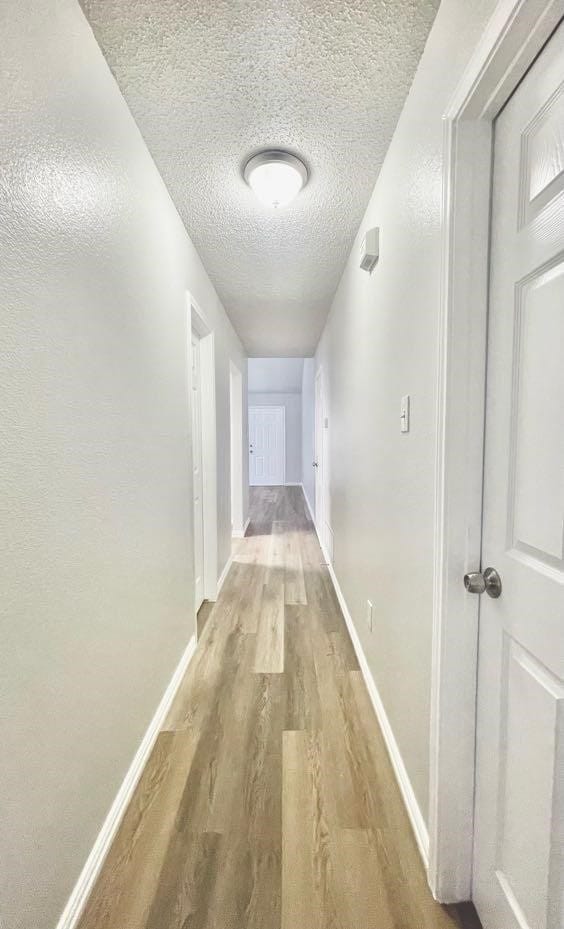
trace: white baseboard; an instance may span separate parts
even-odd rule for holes
[[[177,666],[170,682],[152,719],[127,773],[114,800],[75,886],[59,920],[56,929],[75,929],[78,923],[90,894],[100,873],[101,869],[145,766],[181,682],[196,649],[196,638],[192,636]]]
[[[244,538],[248,527],[250,523],[250,518],[249,516],[241,529],[232,529],[232,538]]]
[[[216,599],[218,598],[233,561],[233,553],[229,558],[223,569],[221,574],[218,580],[217,585]]]
[[[301,482],[286,481],[284,486],[299,486],[299,487],[303,486]]]
[[[377,717],[396,778],[412,827],[421,857],[427,870],[429,862],[429,833],[414,792],[389,720],[375,682],[342,591],[326,549],[322,543],[314,520],[317,535],[351,639],[369,695]]]
[[[304,487],[303,483],[300,484],[303,493],[308,510],[312,521],[315,528],[315,519],[312,506],[310,502],[307,494]],[[317,528],[316,531],[317,534]]]

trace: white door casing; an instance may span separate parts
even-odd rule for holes
[[[230,447],[231,469],[231,522],[232,532],[241,533],[243,529],[243,397],[243,380],[241,371],[230,361]]]
[[[434,547],[428,843],[428,881],[436,898],[446,904],[471,898],[472,883],[479,599],[467,593],[461,580],[465,571],[474,571],[480,563],[482,536],[483,454],[485,423],[485,368],[487,334],[491,172],[494,121],[564,15],[564,0],[498,0],[443,115],[443,189],[441,215],[441,283],[439,308],[434,516],[435,520]]]
[[[204,599],[204,513],[203,490],[202,447],[201,385],[200,360],[200,337],[192,330],[191,341],[191,379],[192,437],[193,489],[194,533],[194,566],[195,608],[197,613]]]
[[[215,354],[215,335],[209,319],[190,293],[186,293],[187,301],[189,328],[198,341],[200,397],[201,472],[202,480],[203,526],[203,598],[214,601],[217,596],[218,574],[218,544],[217,531],[218,527],[217,490],[217,432],[215,379],[216,375]],[[190,359],[189,368],[189,385],[191,394],[192,364]],[[191,357],[192,340],[188,342]]]
[[[284,485],[285,481],[285,408],[280,406],[264,407],[253,406],[249,408],[249,482],[251,486],[261,485],[266,486]]]
[[[324,407],[322,371],[318,369],[315,379],[315,429],[314,444],[315,494],[315,513],[317,530],[323,541],[325,521],[324,478]]]
[[[493,566],[501,576],[503,588],[500,599],[480,598],[475,830],[473,898],[485,929],[560,929],[564,924],[564,104],[564,29],[561,25],[496,121],[492,216],[491,268],[486,418],[482,567]]]

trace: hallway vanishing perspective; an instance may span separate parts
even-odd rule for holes
[[[300,487],[264,487],[251,490],[251,522],[246,538],[240,541],[228,578],[205,623],[194,658],[137,789],[80,924],[80,929],[343,929],[442,929],[477,925],[459,909],[443,908],[433,901],[377,723]]]
[[[0,0],[0,536],[0,929],[564,929],[564,364],[564,0],[17,0]]]

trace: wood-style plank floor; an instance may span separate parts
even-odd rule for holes
[[[80,929],[449,929],[479,926],[470,909],[446,909],[433,902],[377,723],[300,488],[252,488],[251,522],[246,538],[237,544],[234,561],[217,603],[200,612],[200,643],[80,922]]]

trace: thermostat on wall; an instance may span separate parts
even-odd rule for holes
[[[379,228],[375,227],[367,231],[361,245],[361,253],[360,268],[371,273],[378,261],[379,255]]]

